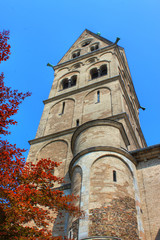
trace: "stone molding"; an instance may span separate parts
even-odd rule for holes
[[[120,75],[117,75],[117,76],[106,78],[108,79],[103,79],[103,80],[93,83],[90,85],[85,86],[77,89],[71,90],[71,88],[69,88],[71,91],[63,93],[60,95],[55,96],[51,98],[47,99],[43,101],[44,104],[49,103],[53,101],[60,100],[58,99],[65,98],[72,95],[86,90],[90,89],[94,88],[93,89],[98,86],[105,85],[103,84],[118,80],[122,80]],[[88,81],[90,81],[89,79]]]
[[[75,128],[71,128],[66,130],[51,134],[37,138],[36,138],[32,140],[28,141],[30,145],[38,143],[49,140],[53,140],[54,138],[69,134],[74,132],[74,130],[78,127],[73,127]]]
[[[74,127],[66,130],[51,134],[40,137],[34,139],[29,141],[29,143],[30,145],[42,142],[43,141],[51,140],[57,137],[64,136],[62,135],[70,134],[74,133],[74,132],[77,128],[78,127]],[[114,115],[113,116],[103,119],[105,120],[109,119],[111,120],[115,120],[113,121],[120,119],[124,119],[129,129],[134,140],[136,144],[137,148],[140,148],[140,144],[139,146],[137,139],[133,130],[130,122],[128,118],[126,113],[124,112],[116,115]]]
[[[157,158],[160,160],[160,144],[156,144],[158,145],[154,145],[144,148],[143,148],[136,150],[130,152],[130,154],[134,157],[137,162],[152,160],[152,159]]]

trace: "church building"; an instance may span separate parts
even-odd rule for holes
[[[124,49],[118,45],[118,38],[114,43],[86,29],[54,68],[54,79],[48,99],[44,101],[44,109],[35,139],[28,141],[31,145],[27,161],[35,162],[42,158],[48,158],[62,163],[56,170],[55,175],[64,178],[65,183],[58,187],[63,190],[65,194],[79,195],[79,199],[76,204],[84,213],[84,218],[78,219],[64,214],[61,220],[58,215],[52,228],[54,236],[65,236],[79,240],[83,239],[132,240],[160,240],[160,144],[148,147],[142,132],[139,120],[139,111],[141,107],[132,80]]]

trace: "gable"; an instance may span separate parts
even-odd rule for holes
[[[91,49],[94,50],[102,48],[110,45],[113,44],[112,42],[98,35],[93,33],[86,29],[75,42],[67,52],[58,63],[59,64],[63,63],[64,62],[68,61],[79,56],[85,55],[86,54],[92,51],[91,50]]]

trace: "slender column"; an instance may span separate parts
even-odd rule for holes
[[[68,88],[72,87],[71,86],[71,84],[72,80],[70,79],[68,79]]]

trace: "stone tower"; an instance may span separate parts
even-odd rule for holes
[[[146,172],[146,166],[142,164],[150,155],[150,149],[147,156],[147,146],[139,122],[139,111],[140,105],[133,84],[125,54],[124,49],[116,44],[102,37],[87,30],[85,30],[56,66],[54,66],[55,76],[53,84],[48,99],[44,101],[44,109],[35,139],[30,141],[31,147],[27,161],[35,161],[44,157],[53,159],[62,163],[55,174],[65,179],[65,184],[59,187],[63,189],[66,194],[71,193],[81,196],[76,204],[84,211],[85,217],[79,220],[65,215],[59,224],[58,215],[53,228],[53,235],[66,235],[75,239],[113,239],[132,240],[145,239],[145,232],[147,232],[146,239],[151,240],[156,238],[150,238],[150,232],[153,232],[152,236],[156,236],[160,219],[155,216],[156,224],[152,227],[149,219],[148,208],[146,201],[147,194],[151,195],[148,189],[142,183],[143,168]],[[152,160],[159,161],[155,160],[160,152],[160,148],[157,144],[152,150]],[[151,173],[151,169],[148,169],[148,174],[155,175]]]

